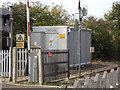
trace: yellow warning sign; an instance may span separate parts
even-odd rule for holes
[[[19,42],[23,42],[24,41],[21,35],[20,34],[17,40]]]
[[[30,45],[33,47],[36,45],[33,43]]]
[[[16,34],[16,47],[19,48],[24,48],[24,34]]]
[[[53,40],[48,41],[51,43],[53,43]]]
[[[59,34],[60,39],[61,38],[65,38],[65,34]]]
[[[24,43],[16,43],[16,47],[19,48],[24,48]]]

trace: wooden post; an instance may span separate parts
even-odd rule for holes
[[[39,84],[42,85],[43,83],[44,78],[43,75],[43,69],[42,65],[43,67],[42,62],[42,54],[41,49],[39,49],[38,54],[38,76]]]
[[[12,80],[15,84],[17,81],[17,48],[15,47],[13,47],[13,65],[12,69],[13,67],[13,73],[12,71],[13,75],[12,73],[13,77],[12,75]]]
[[[69,50],[67,51],[68,53],[68,58],[67,56],[68,60],[68,72],[67,75],[68,73],[67,77],[69,80],[70,75],[70,64],[69,59],[70,61],[69,56]]]

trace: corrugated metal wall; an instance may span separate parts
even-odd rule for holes
[[[74,66],[79,65],[79,63],[80,61],[78,60],[81,60],[81,64],[85,64],[90,63],[91,57],[90,58],[90,53],[89,49],[90,51],[91,41],[91,31],[86,29],[80,29],[82,30],[75,29],[71,29],[71,32],[69,32],[68,37],[68,48],[70,52],[70,66]],[[80,48],[80,51],[78,51],[79,50]],[[78,53],[80,52],[80,54]],[[79,58],[80,55],[80,59]]]

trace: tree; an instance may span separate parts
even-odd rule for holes
[[[111,57],[111,52],[113,51],[112,46],[113,48],[112,43],[112,35],[110,33],[108,28],[109,24],[103,19],[98,19],[92,16],[89,17],[83,21],[83,23],[84,27],[89,28],[93,29],[92,30],[92,46],[96,47],[95,48],[95,51],[94,58],[107,58]]]
[[[115,59],[119,59],[120,57],[120,0],[119,2],[115,2],[113,3],[112,10],[111,10],[107,13],[105,15],[105,19],[109,22],[111,22],[112,28],[111,32],[113,33],[113,37],[114,43],[113,42],[114,46],[115,51],[116,49],[116,54],[117,58]]]
[[[21,33],[26,35],[27,33],[27,28],[26,30],[27,26],[26,23],[27,25],[26,16],[26,8],[25,4],[24,4],[20,2],[19,4],[15,3],[14,2],[13,8],[14,6],[13,11],[13,16],[14,20],[13,25],[13,36],[14,44],[15,46],[16,38],[16,34],[17,34]]]
[[[64,7],[61,5],[54,5],[56,6],[52,6],[51,15],[53,16],[53,20],[51,21],[55,24],[52,25],[67,25],[69,21],[69,16],[66,10],[62,8]]]
[[[109,58],[118,59],[120,58],[119,54],[120,56],[120,2],[114,2],[112,8],[109,12],[104,15],[105,18],[104,19],[100,19],[90,16],[92,17],[89,17],[83,21],[83,25],[87,28],[91,28],[92,30],[92,45],[95,46],[95,54],[94,56],[98,58]]]
[[[32,26],[51,26],[55,25],[53,26],[60,25],[67,25],[69,20],[69,15],[65,9],[64,9],[62,5],[54,5],[51,7],[47,5],[44,5],[39,2],[33,2],[32,4],[31,2],[30,13],[31,29],[32,31]],[[14,6],[13,11],[13,16],[14,20],[13,24],[14,40],[14,45],[15,43],[15,38],[16,34],[22,33],[26,35],[27,33],[27,24],[26,20],[27,22],[26,17],[26,7],[25,3],[20,2],[18,3],[14,3],[13,6]],[[27,43],[27,38],[26,41]]]
[[[115,21],[115,23],[114,23],[117,29],[120,30],[120,25],[119,27],[120,23],[120,0],[119,2],[115,2],[113,3],[112,10],[111,10],[107,13],[104,15],[106,20],[111,21]]]
[[[33,25],[42,26],[50,26],[63,25],[67,25],[69,20],[69,16],[68,12],[64,9],[62,5],[56,5],[52,4],[52,7],[51,7],[47,5],[43,5],[39,2],[34,2],[30,10],[32,14],[31,13],[31,18],[34,20]]]

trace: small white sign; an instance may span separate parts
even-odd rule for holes
[[[49,47],[50,45],[52,48],[53,44],[54,43],[49,43]]]
[[[95,49],[94,47],[90,47],[90,53],[93,53]]]
[[[37,59],[37,56],[35,56],[33,57]]]
[[[53,38],[49,38],[49,46],[51,46],[52,48],[53,44]]]

